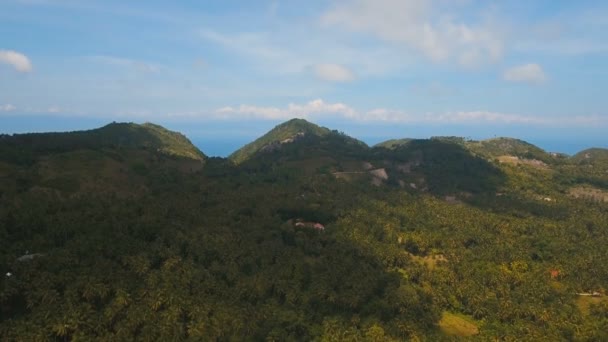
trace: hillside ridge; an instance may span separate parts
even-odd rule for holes
[[[142,148],[153,149],[161,153],[171,156],[204,161],[206,155],[202,152],[182,133],[171,131],[159,125],[147,122],[143,124],[113,122],[95,129],[64,132],[28,133],[22,134],[5,135],[0,138],[0,148],[6,149],[12,146],[17,146],[21,149],[34,154],[57,152],[63,152],[81,149],[120,148]]]

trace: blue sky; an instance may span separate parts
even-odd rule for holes
[[[380,0],[138,1],[94,0],[0,0],[0,133],[93,128],[111,121],[156,122],[185,133],[207,153],[223,155],[288,118],[301,117],[349,133],[370,143],[388,138],[456,135],[479,139],[503,135],[523,138],[547,149],[572,153],[586,146],[607,146],[608,111],[608,4],[604,1],[570,1]]]

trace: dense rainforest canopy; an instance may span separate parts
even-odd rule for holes
[[[112,124],[93,131],[0,136],[0,341],[133,340],[192,341],[293,340],[350,341],[453,340],[457,335],[479,340],[561,340],[608,341],[608,162],[606,149],[586,150],[572,157],[548,153],[523,141],[503,138],[476,142],[454,137],[394,140],[372,147],[343,134],[299,119],[284,123],[226,159],[206,157],[182,135],[151,124]]]

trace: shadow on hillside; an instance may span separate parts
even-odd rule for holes
[[[484,158],[474,155],[460,144],[448,141],[431,139],[429,140],[414,140],[393,150],[378,149],[378,156],[392,161],[398,167],[404,163],[409,163],[409,171],[400,173],[405,177],[423,179],[424,186],[428,192],[438,197],[452,196],[465,197],[478,194],[495,194],[506,182],[506,176],[500,169]],[[395,170],[397,175],[400,170]]]
[[[463,146],[458,140],[440,139],[413,140],[404,145],[391,150],[383,148],[376,149],[377,157],[393,161],[393,165],[397,166],[407,164],[411,165],[410,173],[404,174],[399,172],[398,168],[391,173],[398,177],[402,176],[411,179],[424,179],[423,185],[427,192],[440,199],[455,202],[461,201],[486,210],[498,212],[508,212],[519,217],[534,216],[540,216],[554,218],[559,218],[563,216],[565,211],[558,206],[540,202],[518,196],[512,196],[501,194],[505,189],[507,181],[507,175],[498,167],[490,161],[474,154]]]

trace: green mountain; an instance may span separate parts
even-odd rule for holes
[[[457,339],[537,341],[545,340],[608,341],[608,257],[604,251],[608,241],[608,173],[602,164],[587,164],[559,158],[542,165],[543,152],[524,142],[507,139],[476,143],[455,137],[438,137],[385,145],[391,148],[370,148],[352,137],[300,120],[293,120],[278,126],[242,152],[242,159],[206,158],[184,137],[155,125],[112,124],[96,130],[80,132],[0,136],[0,341],[144,340],[205,341],[277,340],[374,341],[428,340],[449,342]]]
[[[404,138],[402,139],[391,139],[377,144],[372,147],[376,148],[380,148],[393,149],[401,146],[406,145],[412,141],[414,139]]]
[[[487,157],[494,158],[504,156],[512,156],[524,159],[536,159],[544,161],[552,160],[551,155],[538,147],[522,140],[502,137],[478,141],[465,139],[460,137],[445,137],[439,136],[430,138],[432,140],[461,145],[468,149],[474,153]],[[394,149],[408,144],[414,139],[392,139],[379,143],[373,147],[381,147],[389,149]]]
[[[479,141],[467,141],[465,144],[468,148],[477,153],[491,157],[497,157],[509,155],[525,159],[536,159],[544,162],[548,162],[552,160],[551,156],[547,152],[536,146],[527,142],[517,139],[502,137]]]
[[[250,159],[257,154],[262,154],[282,150],[293,144],[297,145],[304,141],[309,142],[315,140],[322,140],[325,138],[334,138],[338,136],[342,137],[345,142],[357,145],[366,145],[358,140],[343,135],[324,127],[319,126],[302,119],[292,119],[277,126],[261,137],[239,149],[229,156],[229,159],[238,164]]]
[[[11,193],[18,192],[24,188],[35,188],[39,190],[73,194],[84,192],[117,192],[124,196],[135,192],[145,192],[151,190],[145,183],[151,177],[174,177],[178,174],[186,172],[195,172],[201,170],[207,157],[201,152],[182,134],[170,131],[160,126],[148,123],[141,125],[130,123],[112,123],[100,128],[86,131],[58,133],[41,133],[6,135],[0,137],[0,168],[6,177],[0,177],[1,192]]]
[[[92,149],[97,150],[110,148],[117,149],[134,148],[145,149],[176,157],[186,158],[201,161],[205,159],[205,155],[200,151],[182,134],[170,131],[158,125],[147,123],[141,125],[132,123],[112,123],[103,127],[91,130],[62,133],[45,133],[17,134],[10,136],[3,136],[0,141],[0,146],[3,158],[17,158],[24,159],[37,155],[48,153],[56,153],[72,151],[83,149]],[[18,150],[20,155],[12,155],[10,153]]]
[[[576,163],[595,164],[599,163],[608,164],[608,149],[602,148],[591,148],[582,151],[578,153],[571,157],[571,160]]]

